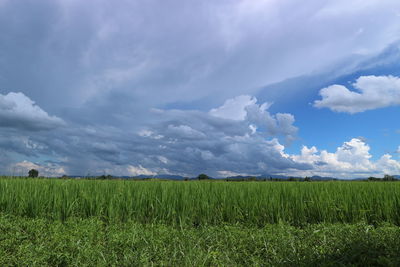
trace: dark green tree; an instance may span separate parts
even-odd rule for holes
[[[204,180],[209,179],[209,176],[205,174],[199,174],[197,178],[199,180]]]
[[[39,173],[36,169],[31,169],[30,171],[29,169],[28,176],[29,177],[34,178],[38,177]]]
[[[383,181],[394,181],[395,179],[395,177],[387,174],[385,174],[383,178]]]

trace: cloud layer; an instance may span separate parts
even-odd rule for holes
[[[20,155],[15,158],[26,157],[24,161],[3,161],[3,171],[12,174],[25,174],[29,168],[37,168],[42,175],[59,176],[64,174],[83,175],[99,175],[105,173],[115,175],[131,175],[178,174],[186,176],[193,176],[204,172],[216,177],[241,174],[254,175],[263,175],[276,174],[309,176],[314,175],[342,177],[347,178],[374,175],[392,174],[400,172],[400,163],[387,153],[376,161],[371,161],[370,148],[363,140],[355,138],[337,148],[336,152],[332,153],[325,150],[320,151],[315,147],[308,148],[304,146],[299,155],[286,153],[284,145],[278,139],[289,141],[296,137],[297,129],[294,125],[294,115],[284,113],[272,114],[268,111],[270,104],[258,104],[256,98],[244,95],[227,100],[222,106],[206,112],[195,110],[153,110],[153,120],[135,132],[107,126],[99,127],[72,125],[55,129],[46,133],[40,132],[18,132],[17,136],[9,139],[10,132],[1,132],[0,137],[0,147],[5,155]],[[237,116],[227,118],[223,113],[230,109],[230,105],[237,105]],[[49,157],[50,154],[52,159],[40,163],[34,160],[39,157]],[[14,131],[9,126],[8,131]]]
[[[222,107],[206,112],[196,110],[153,110],[153,120],[135,132],[128,132],[112,127],[80,127],[76,125],[51,131],[47,134],[39,133],[30,133],[15,140],[11,148],[9,143],[0,144],[6,150],[15,152],[33,158],[38,155],[54,154],[53,158],[63,171],[73,174],[100,173],[107,171],[114,174],[163,173],[179,174],[192,176],[204,171],[212,175],[217,175],[221,171],[261,173],[269,173],[282,171],[290,168],[297,169],[310,169],[309,165],[295,162],[284,153],[284,146],[279,143],[277,137],[291,141],[296,135],[297,129],[293,124],[295,119],[289,114],[270,114],[267,109],[269,105],[263,104],[259,105],[254,97],[246,96],[240,96],[226,102]],[[248,103],[236,106],[245,115],[238,119],[226,118],[217,115],[216,110],[226,110],[227,104],[242,102]]]
[[[246,173],[250,174],[310,172],[329,165],[320,159],[318,165],[285,153],[285,147],[296,140],[300,128],[293,112],[276,102],[269,90],[259,94],[267,85],[301,75],[330,72],[343,73],[357,68],[357,64],[375,56],[389,45],[398,40],[400,3],[396,0],[344,1],[285,1],[265,0],[179,1],[175,0],[158,2],[149,0],[125,1],[114,3],[103,0],[73,1],[57,0],[39,1],[0,1],[0,170],[11,174],[14,168],[21,169],[36,166],[45,174],[101,174],[105,172],[118,175],[130,174],[173,173],[192,175],[204,172],[214,175],[225,173]],[[323,99],[315,105],[345,112],[357,112],[378,106],[395,105],[394,100],[375,100],[371,105],[368,85],[360,80],[355,92],[343,87],[324,90]],[[375,87],[383,88],[397,78],[388,76]],[[361,102],[352,108],[341,107],[340,101]],[[286,88],[274,92],[287,99]],[[393,89],[388,89],[379,95],[388,94],[395,100]],[[301,94],[308,89],[304,86],[297,91]],[[256,94],[265,96],[258,99],[251,96]]]
[[[391,76],[361,76],[352,85],[358,91],[351,91],[343,85],[334,85],[321,89],[320,92],[322,99],[314,102],[314,106],[318,108],[327,108],[337,112],[345,112],[353,114],[370,110],[392,106],[396,106],[400,105],[400,78]]]

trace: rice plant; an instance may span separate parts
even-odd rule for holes
[[[375,183],[361,182],[315,182],[311,183],[293,182],[230,182],[200,181],[194,182],[158,181],[132,181],[110,180],[99,181],[89,180],[21,179],[2,178],[0,182],[0,213],[33,218],[43,218],[63,221],[69,218],[85,218],[96,217],[108,222],[116,221],[120,222],[131,221],[142,223],[160,223],[170,225],[196,225],[243,224],[260,226],[282,222],[293,225],[304,225],[310,223],[355,223],[362,222],[376,224],[385,222],[400,225],[400,183],[390,182]]]

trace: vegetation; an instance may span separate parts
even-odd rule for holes
[[[140,181],[98,179],[94,180],[62,179],[24,179],[2,178],[0,182],[0,266],[140,266],[144,265],[189,266],[329,266],[400,266],[400,183],[386,181],[380,182],[265,182],[259,181],[234,183],[213,180],[182,182],[152,180]]]
[[[46,219],[36,219],[7,216],[0,216],[0,266],[179,266],[348,266],[400,266],[400,231],[398,227],[383,225],[378,227],[362,224],[328,224],[308,225],[302,228],[295,227],[284,224],[268,225],[260,228],[231,225],[208,226],[199,228],[187,227],[175,227],[158,224],[138,224],[133,222],[108,224],[97,218],[68,220],[63,223]]]
[[[397,181],[397,179],[393,176],[385,174],[383,178],[370,177],[369,176],[368,181]]]
[[[202,174],[198,175],[197,179],[200,180],[205,180],[209,179],[209,176],[205,174]]]
[[[31,169],[30,171],[29,169],[28,176],[29,177],[34,178],[38,177],[39,173],[36,169]]]
[[[386,182],[375,183],[361,182],[285,182],[277,183],[255,182],[238,182],[232,183],[213,181],[201,182],[145,181],[43,179],[0,179],[0,212],[20,216],[64,220],[71,217],[80,218],[98,217],[105,221],[122,222],[130,220],[140,223],[161,223],[169,225],[217,225],[225,223],[258,226],[282,222],[296,226],[302,226],[309,223],[360,223],[377,224],[384,222],[400,225],[400,183]]]

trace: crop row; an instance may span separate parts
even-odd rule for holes
[[[294,225],[304,225],[310,223],[355,223],[362,222],[376,224],[384,222],[400,225],[400,183],[385,182],[381,183],[357,182],[318,182],[312,183],[282,182],[278,183],[246,182],[229,183],[225,182],[126,181],[57,180],[53,179],[12,179],[2,178],[0,182],[0,213],[26,217],[65,220],[69,218],[85,218],[96,217],[106,221],[132,221],[140,223],[160,223],[170,225],[193,225],[244,224],[260,226],[282,222]]]

